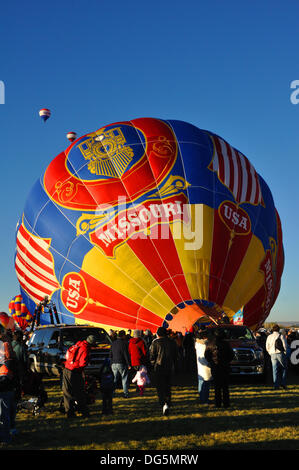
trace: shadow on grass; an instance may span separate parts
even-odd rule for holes
[[[73,420],[68,420],[63,416],[50,416],[45,420],[42,415],[35,417],[34,425],[27,427],[25,422],[22,431],[22,444],[17,437],[15,444],[16,450],[20,444],[22,449],[28,448],[33,449],[70,449],[78,447],[83,448],[115,448],[117,443],[121,442],[123,446],[129,448],[131,442],[136,442],[136,448],[148,448],[147,440],[158,442],[162,439],[172,441],[171,448],[176,448],[176,439],[183,435],[187,443],[190,436],[193,443],[195,435],[198,442],[202,442],[205,435],[227,432],[245,433],[253,428],[272,430],[293,426],[298,423],[299,413],[290,411],[276,415],[269,411],[262,414],[254,413],[247,415],[231,415],[233,409],[225,410],[221,409],[216,412],[213,407],[207,406],[201,412],[195,405],[192,409],[189,405],[189,413],[183,417],[181,416],[183,406],[181,401],[175,402],[173,410],[169,417],[161,416],[160,409],[153,404],[149,405],[144,402],[138,407],[137,400],[132,399],[132,404],[127,400],[125,405],[118,408],[112,417],[102,417],[97,409],[93,408],[91,416],[88,420],[79,417]],[[233,445],[228,442],[217,447],[222,448],[253,448],[257,445],[253,443]],[[296,441],[290,441],[289,446],[293,448]],[[273,448],[273,444],[266,443],[269,448]],[[147,405],[150,409],[146,413]],[[48,434],[50,429],[54,431]]]
[[[155,387],[148,387],[144,397],[137,397],[132,389],[130,399],[123,399],[121,390],[117,391],[114,401],[114,416],[101,417],[101,397],[98,393],[96,404],[91,405],[91,415],[89,419],[77,418],[69,420],[57,410],[61,395],[59,387],[54,381],[47,383],[50,398],[44,410],[37,416],[21,413],[17,422],[20,433],[10,447],[18,450],[83,449],[87,450],[98,449],[116,449],[120,445],[125,449],[154,449],[165,448],[169,440],[171,449],[194,448],[199,444],[201,449],[210,449],[211,445],[205,443],[206,436],[212,436],[218,433],[224,433],[221,440],[225,439],[225,433],[240,433],[241,436],[256,429],[264,432],[277,430],[277,438],[281,437],[278,433],[285,428],[290,429],[285,435],[286,439],[268,441],[261,436],[262,441],[235,444],[229,442],[214,444],[211,448],[232,450],[261,448],[266,450],[278,448],[293,449],[298,448],[298,432],[295,427],[299,420],[298,404],[299,380],[295,379],[296,385],[285,391],[274,392],[270,385],[244,384],[232,383],[231,388],[232,406],[228,409],[216,409],[212,406],[200,407],[196,402],[197,391],[193,381],[173,386],[173,407],[169,417],[163,417],[157,400]],[[291,433],[296,439],[289,439]]]
[[[125,447],[129,448],[132,441],[139,442],[142,449],[145,440],[156,441],[170,439],[172,448],[176,448],[175,438],[183,435],[186,442],[188,442],[188,437],[195,435],[198,441],[202,441],[206,435],[229,431],[230,433],[236,431],[244,433],[253,428],[279,429],[298,422],[298,413],[289,412],[274,418],[272,414],[259,415],[243,416],[213,416],[193,415],[183,418],[172,415],[168,418],[154,419],[149,419],[142,421],[118,421],[118,416],[113,419],[99,421],[98,417],[93,415],[89,420],[78,418],[70,422],[64,419],[49,419],[45,422],[41,417],[35,424],[34,429],[24,429],[22,433],[22,448],[43,449],[67,448],[84,447],[106,448],[106,446],[116,448],[114,444],[122,442]],[[218,446],[227,448],[242,447],[254,448],[255,443],[233,445],[228,442]],[[19,439],[15,440],[15,448],[18,449]],[[53,434],[49,436],[49,427],[53,429]],[[294,443],[296,442],[298,448],[298,441],[289,441]],[[273,443],[268,446],[273,449]]]

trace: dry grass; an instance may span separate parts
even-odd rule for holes
[[[132,387],[130,399],[123,399],[121,391],[117,391],[114,401],[114,415],[110,417],[101,417],[101,398],[99,392],[96,402],[90,406],[91,416],[88,420],[80,417],[70,421],[59,411],[58,407],[61,396],[58,381],[51,379],[45,379],[45,384],[49,399],[43,411],[37,417],[26,411],[19,412],[17,416],[17,426],[20,433],[6,449],[25,450],[175,450],[187,449],[208,450],[215,449],[238,450],[242,449],[287,450],[299,449],[299,373],[290,375],[288,390],[274,391],[271,383],[261,384],[245,381],[235,381],[230,385],[232,403],[230,409],[215,409],[213,405],[199,406],[196,402],[197,393],[194,378],[184,376],[177,379],[173,389],[173,408],[169,417],[163,417],[158,406],[155,389],[151,387],[147,389],[144,397],[136,396]]]

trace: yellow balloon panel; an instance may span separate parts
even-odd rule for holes
[[[213,238],[213,224],[214,210],[205,205],[197,205],[191,204],[190,207],[191,222],[188,231],[185,224],[176,222],[172,227],[172,233],[184,275],[191,294],[191,298],[196,299],[208,299],[209,295],[209,272]],[[197,237],[191,237],[194,232]],[[197,228],[195,225],[196,220]]]
[[[234,280],[231,285],[224,302],[224,306],[236,312],[248,302],[264,284],[264,276],[260,269],[261,262],[265,256],[265,252],[261,242],[257,237],[252,236],[249,246]]]
[[[94,278],[113,289],[125,297],[153,312],[160,317],[163,317],[173,308],[174,304],[161,287],[157,283],[142,263],[132,251],[128,245],[122,245],[117,250],[115,258],[108,258],[102,254],[98,248],[94,247],[85,257],[82,265],[82,269]]]

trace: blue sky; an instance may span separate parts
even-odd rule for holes
[[[15,244],[15,227],[31,187],[52,159],[67,147],[66,132],[74,130],[81,135],[113,122],[147,116],[165,119],[181,119],[220,135],[244,153],[269,185],[282,221],[286,261],[280,295],[267,320],[299,320],[297,303],[299,258],[298,239],[299,106],[291,103],[291,81],[299,79],[298,45],[299,41],[298,19],[299,7],[297,0],[232,1],[170,0],[143,2],[135,0],[104,2],[100,0],[43,2],[31,0],[5,2],[1,7],[0,34],[0,80],[5,84],[5,104],[0,104],[1,211],[0,251],[1,255],[0,310],[8,312],[8,302],[19,290],[13,264]],[[50,107],[53,117],[45,124],[41,123],[38,112],[41,107]]]

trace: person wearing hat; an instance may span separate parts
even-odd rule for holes
[[[167,336],[167,330],[163,327],[159,327],[157,331],[157,338],[153,340],[150,349],[150,361],[153,369],[159,403],[162,408],[163,415],[168,415],[171,404],[171,385],[173,373],[175,369],[178,356],[178,350],[176,342]]]
[[[82,413],[83,417],[89,417],[89,411],[87,405],[87,399],[85,391],[85,385],[84,368],[89,364],[90,351],[91,347],[96,344],[96,337],[90,334],[85,340],[79,341],[68,349],[66,355],[66,360],[64,366],[62,380],[62,389],[64,402],[64,406],[67,417],[70,418],[75,417],[76,413],[74,408],[74,404],[76,401],[78,411]]]
[[[274,389],[278,390],[281,385],[283,389],[286,389],[287,371],[287,342],[285,337],[280,330],[280,326],[276,323],[272,328],[272,333],[267,337],[266,344],[266,349],[271,359],[273,380]],[[280,339],[280,344],[276,341]]]
[[[136,371],[138,370],[141,365],[145,365],[146,361],[146,356],[147,352],[144,340],[141,336],[141,331],[139,330],[134,330],[133,334],[133,338],[129,339],[128,350],[130,355],[131,363],[132,368]]]

